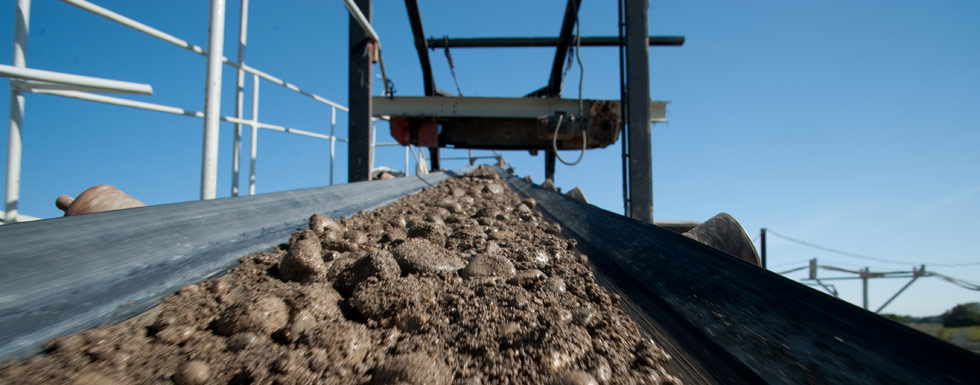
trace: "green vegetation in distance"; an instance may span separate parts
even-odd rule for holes
[[[917,317],[893,314],[881,314],[881,316],[907,325],[920,331],[972,351],[980,353],[980,302],[971,302],[957,305],[941,315],[922,317]]]

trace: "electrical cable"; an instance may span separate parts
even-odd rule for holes
[[[583,137],[583,146],[579,156],[574,162],[568,162],[563,159],[558,152],[557,145],[557,138],[558,134],[563,118],[564,114],[559,114],[559,117],[556,126],[552,141],[554,154],[555,154],[557,159],[566,165],[572,166],[576,165],[583,159],[586,148],[587,143],[586,136],[586,132],[583,127],[582,133]]]
[[[931,266],[952,267],[963,267],[980,265],[980,262],[958,263],[925,263],[906,261],[893,260],[862,255],[839,250],[815,244],[786,236],[767,228],[767,232],[785,240],[813,248],[829,252],[860,259],[864,259],[893,264],[914,265],[919,265],[926,264]]]
[[[381,54],[380,43],[376,43],[378,44],[378,51],[379,67],[381,72],[382,80],[384,84],[384,95],[390,98],[394,97],[395,90],[393,81],[392,81],[387,78],[383,59],[383,55]]]
[[[559,161],[565,165],[572,166],[579,164],[584,157],[587,146],[587,131],[583,126],[582,131],[582,149],[577,159],[573,162],[569,162],[563,159],[558,152],[557,145],[557,138],[564,115],[559,113],[559,118],[556,125],[552,143],[554,153]],[[580,68],[580,80],[578,88],[579,104],[579,117],[584,117],[584,104],[582,96],[584,77],[584,68],[582,64],[579,52],[581,47],[581,34],[580,21],[576,18],[576,45],[574,51],[574,55]],[[572,64],[572,57],[570,54],[565,70],[566,75]],[[562,79],[562,88],[563,88],[565,76],[563,74]]]
[[[452,76],[459,96],[463,97],[455,71],[453,61],[451,57],[449,45],[449,39],[448,35],[444,35],[444,50],[445,56],[449,65]]]
[[[980,291],[980,285],[974,284],[963,280],[937,273],[929,272],[928,275],[934,276],[944,280],[953,284],[972,291]]]

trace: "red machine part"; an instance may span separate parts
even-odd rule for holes
[[[429,119],[425,120],[410,120],[404,117],[392,116],[390,119],[390,126],[391,136],[400,144],[404,146],[411,144],[424,147],[439,147],[438,134],[438,123],[434,120]],[[412,133],[413,127],[418,131],[414,141]]]

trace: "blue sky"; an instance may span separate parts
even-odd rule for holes
[[[912,2],[793,1],[709,2],[653,1],[650,12],[650,34],[687,36],[685,46],[651,48],[652,97],[669,102],[667,123],[653,125],[654,215],[657,220],[704,220],[723,210],[735,216],[754,238],[761,227],[824,246],[875,257],[927,264],[929,270],[980,282],[980,265],[956,268],[930,265],[980,262],[976,220],[980,210],[980,3],[969,1]],[[41,95],[27,95],[20,211],[46,218],[59,215],[53,203],[58,193],[77,194],[93,184],[111,183],[149,204],[195,200],[199,193],[202,122],[197,119]],[[152,84],[155,95],[126,97],[202,111],[205,58],[56,1],[34,1],[27,57],[28,67]],[[347,13],[340,0],[251,1],[247,63],[346,105]],[[564,1],[421,1],[421,8],[427,36],[556,36]],[[545,85],[554,49],[516,49],[453,49],[452,54],[462,92],[468,96],[519,96]],[[262,130],[258,142],[257,191],[262,193],[328,184],[329,142]],[[400,95],[422,95],[421,73],[402,1],[375,1],[374,23],[381,38],[387,69]],[[201,46],[207,46],[207,1],[99,0],[95,3]],[[605,149],[589,151],[580,165],[557,167],[557,184],[567,190],[580,185],[593,203],[614,212],[622,212],[619,143]],[[330,108],[265,81],[261,85],[260,121],[325,133],[329,131]],[[980,294],[931,278],[919,280],[886,311],[918,315],[937,314],[961,302],[980,301]],[[802,266],[809,257],[839,267],[902,270],[911,266],[852,258],[805,247],[770,236],[769,261],[774,271]],[[618,99],[616,48],[583,49],[585,98]],[[583,36],[616,34],[615,1],[584,1],[580,14]],[[230,196],[231,124],[221,125],[218,195]],[[11,63],[14,1],[0,9],[0,63]],[[542,179],[544,159],[521,152],[503,152],[518,174]],[[235,58],[239,4],[229,0],[224,54]],[[439,89],[455,90],[442,49],[430,52]],[[905,280],[872,280],[871,305],[877,309]],[[235,71],[224,67],[222,113],[233,115]],[[402,148],[379,149],[376,164],[403,169]],[[858,282],[837,285],[843,299],[859,303],[861,295]],[[346,146],[338,144],[335,181],[346,181]],[[569,71],[564,97],[577,97],[578,66]],[[337,127],[339,136],[346,137],[346,114],[340,113]],[[0,135],[0,160],[6,161],[7,135]],[[379,126],[378,141],[391,141],[383,124]],[[2,91],[0,105],[9,104],[9,92]],[[462,167],[465,163],[446,161],[446,168]]]

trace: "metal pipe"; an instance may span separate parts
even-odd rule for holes
[[[249,195],[255,195],[256,165],[258,132],[259,96],[260,81],[258,75],[253,75],[253,79],[252,110],[251,115],[252,119],[251,128],[250,157]]]
[[[31,92],[38,89],[65,90],[70,90],[88,92],[113,93],[141,94],[148,95],[152,94],[152,88],[147,84],[130,83],[133,84],[149,87],[144,89],[139,92],[132,92],[113,88],[97,87],[79,85],[63,83],[57,83],[44,81],[9,79],[12,86],[20,88],[26,92]],[[141,92],[147,90],[150,92]]]
[[[343,0],[345,4],[351,15],[371,39],[376,42],[380,42],[380,38],[373,28],[365,15],[361,11],[359,7],[355,4],[353,0]]]
[[[125,99],[102,95],[73,91],[66,91],[40,90],[36,92],[42,94],[46,94],[102,103],[147,110],[194,117],[203,118],[204,112],[188,110],[176,107],[162,105]],[[299,135],[329,140],[331,136],[309,131],[292,128],[249,120],[240,119],[230,116],[221,116],[219,120],[231,123],[236,123],[254,125],[259,128]],[[337,141],[346,143],[347,140],[340,138],[336,138]]]
[[[330,150],[329,178],[329,184],[332,185],[334,184],[335,152],[336,138],[335,136],[336,116],[336,108],[331,108],[331,116],[330,133],[331,137]]]
[[[25,106],[25,101],[23,93],[15,87],[11,87],[10,107],[8,133],[8,152],[6,182],[4,223],[13,223],[17,221],[22,153],[22,124]],[[27,66],[25,56],[29,25],[31,0],[18,0],[15,21],[13,57],[12,63],[16,67],[23,68]]]
[[[879,313],[895,299],[920,277],[918,275],[914,275],[913,278],[900,289],[882,305],[874,313]]]
[[[492,37],[490,38],[430,38],[426,40],[428,47],[436,48],[445,48],[447,44],[451,48],[508,48],[531,47],[556,47],[560,42],[560,37]],[[581,46],[618,46],[620,41],[618,36],[598,36],[594,37],[581,37]],[[649,36],[649,46],[682,46],[685,42],[685,36]]]
[[[242,131],[242,124],[235,124],[234,132],[232,171],[232,183],[231,196],[238,196],[240,167],[240,158]],[[237,63],[245,64],[244,58],[247,38],[248,8],[248,0],[241,0],[240,20],[238,52]],[[236,95],[235,117],[239,119],[243,117],[244,88],[245,78],[245,72],[239,67],[237,70]]]
[[[18,215],[17,218],[17,222],[23,222],[34,221],[39,220],[44,218],[42,218],[24,215]],[[0,210],[0,225],[6,224],[2,218],[5,218],[5,212],[4,210]]]
[[[202,47],[195,45],[142,23],[133,20],[84,0],[61,0],[67,3],[135,30],[198,54],[204,56],[208,55]],[[348,108],[313,93],[305,91],[290,83],[264,72],[246,65],[237,63],[227,58],[222,56],[222,62],[236,68],[239,68],[251,74],[255,75],[320,102],[337,108],[347,113]]]
[[[404,155],[405,159],[404,160],[405,164],[404,171],[406,177],[409,176],[409,168],[410,164],[409,153],[409,146],[404,146]]]
[[[210,11],[207,64],[206,72],[204,124],[201,177],[201,200],[212,199],[216,197],[218,138],[220,118],[220,111],[222,75],[221,57],[222,58],[224,35],[225,0],[210,0]]]
[[[148,84],[135,83],[77,75],[27,68],[19,66],[10,66],[0,64],[0,76],[17,79],[32,80],[53,83],[85,87],[115,92],[149,95],[152,95],[152,87]]]

